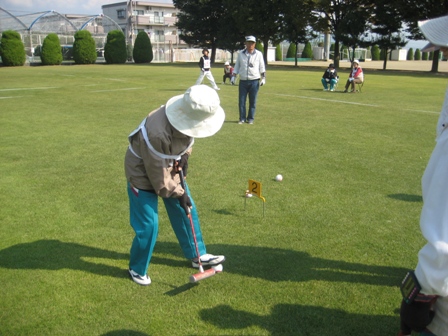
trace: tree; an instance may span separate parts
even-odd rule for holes
[[[20,34],[18,32],[10,30],[6,30],[8,31],[3,31],[2,36],[0,43],[0,53],[2,57],[2,61],[5,66],[23,66],[26,60],[26,56],[23,42],[22,42]]]
[[[76,32],[74,36],[75,40],[73,46],[73,57],[76,64],[93,64],[96,62],[97,56],[95,42],[91,35],[90,31],[81,30]]]
[[[274,45],[281,41],[280,33],[283,22],[282,21],[282,6],[283,0],[271,0],[267,1],[251,0],[247,0],[243,2],[239,0],[224,0],[224,6],[235,19],[236,28],[244,34],[242,35],[253,35],[264,44],[264,60],[267,65],[267,53],[270,40]]]
[[[226,10],[220,18],[221,22],[219,26],[220,28],[217,34],[217,47],[230,52],[231,56],[231,63],[234,64],[234,53],[239,50],[244,49],[244,40],[243,38],[244,34],[237,27],[235,22],[235,18]]]
[[[187,43],[195,46],[206,47],[212,50],[210,58],[212,63],[214,64],[217,45],[218,35],[220,31],[220,25],[223,21],[224,17],[228,18],[227,13],[223,4],[223,0],[173,0],[173,4],[180,11],[178,15],[177,28],[181,31],[180,38]],[[238,40],[242,41],[242,37]]]
[[[310,0],[287,0],[284,2],[283,17],[284,24],[282,30],[282,37],[295,45],[295,49],[296,51],[299,43],[306,43],[310,40],[316,37],[316,33],[313,31],[312,26],[317,24],[317,19],[313,13],[314,3]],[[295,62],[295,66],[297,66],[297,54],[295,51],[294,56]]]
[[[127,56],[127,52],[126,45],[125,36],[122,30],[113,30],[108,33],[106,42],[104,50],[105,56],[105,60],[107,64],[122,64],[126,62]]]
[[[422,60],[426,61],[427,59],[428,61],[428,52],[423,52],[422,55]]]
[[[395,2],[388,0],[378,0],[374,2],[375,6],[373,10],[374,15],[371,18],[371,23],[372,27],[371,30],[372,36],[370,42],[373,45],[377,44],[384,54],[381,59],[384,60],[383,65],[383,70],[386,69],[391,50],[404,46],[406,43],[406,39],[403,33],[403,28],[402,23],[403,15],[397,7]]]
[[[353,14],[359,12],[364,19],[366,12],[365,8],[369,5],[369,0],[314,0],[316,11],[320,13],[321,16],[317,26],[322,31],[328,31],[333,34],[335,40],[334,63],[336,68],[338,68],[340,57],[339,53],[340,47],[340,42],[343,40],[350,43],[346,45],[352,45],[356,42],[352,40],[359,38],[359,36],[366,27],[367,20],[363,22]],[[350,26],[351,20],[354,20],[351,28]]]
[[[58,35],[54,33],[49,33],[46,37],[43,42],[40,54],[41,60],[43,65],[60,65],[63,59],[62,54],[62,50],[59,39]]]
[[[257,40],[255,47],[255,49],[259,50],[262,54],[264,51],[264,47],[262,43],[261,44],[260,40]]]
[[[417,1],[413,0],[396,0],[394,2],[400,9],[403,14],[403,21],[408,27],[407,31],[411,34],[411,38],[415,40],[421,39],[425,39],[418,27],[418,21],[429,19],[442,16],[448,14],[448,0],[421,0]],[[433,53],[432,64],[431,72],[438,72],[438,67],[440,51],[436,49]]]
[[[143,31],[140,31],[137,36],[134,45],[133,54],[133,58],[135,63],[150,63],[153,59],[153,52],[151,42],[149,37],[147,33]]]

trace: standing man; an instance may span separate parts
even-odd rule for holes
[[[239,88],[239,124],[246,122],[253,125],[255,116],[256,104],[259,87],[264,85],[266,81],[265,76],[265,65],[262,53],[255,49],[256,38],[253,36],[246,36],[245,41],[246,48],[238,53],[237,59],[235,65],[231,82],[234,85],[236,76],[240,75]],[[246,117],[246,103],[247,95],[249,98],[249,109]]]
[[[410,335],[412,330],[419,332],[423,335],[432,335],[443,336],[448,335],[448,167],[448,91],[447,89],[441,113],[439,117],[436,129],[436,144],[422,178],[422,187],[423,205],[420,220],[420,227],[423,235],[427,242],[418,253],[418,262],[415,272],[409,272],[407,277],[402,286],[403,299],[400,312],[401,322],[401,330],[399,336]],[[442,51],[445,57],[448,57],[448,16],[419,22],[419,28],[433,47]]]
[[[164,105],[149,114],[143,121],[129,136],[129,146],[125,156],[125,171],[130,210],[130,223],[135,232],[130,252],[129,273],[133,281],[141,285],[149,285],[151,280],[147,272],[158,234],[158,198],[162,197],[172,227],[185,257],[190,260],[195,268],[199,267],[191,226],[187,213],[191,214],[202,264],[211,266],[220,264],[225,260],[224,256],[207,254],[200,227],[198,215],[186,181],[184,181],[185,189],[181,185],[178,171],[182,169],[183,175],[187,176],[188,159],[195,138],[203,138],[211,136],[218,132],[224,122],[225,114],[220,105],[218,94],[208,86],[199,85],[190,87],[183,95],[173,97]]]
[[[210,70],[211,66],[211,62],[209,56],[209,52],[207,48],[204,48],[202,52],[203,56],[201,57],[199,62],[198,65],[201,70],[200,74],[197,80],[195,85],[199,85],[202,83],[204,76],[208,79],[210,83],[215,90],[220,90],[216,84],[213,76]]]

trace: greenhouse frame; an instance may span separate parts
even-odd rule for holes
[[[107,39],[108,32],[115,30],[122,30],[120,26],[111,18],[102,14],[89,16],[61,14],[55,11],[49,11],[27,14],[15,15],[0,7],[0,35],[3,31],[12,30],[20,34],[25,47],[25,51],[28,57],[34,57],[35,49],[41,45],[48,34],[53,33],[57,34],[59,38],[61,46],[67,48],[73,47],[75,33],[80,30],[86,30],[90,32],[95,42],[98,53],[102,53]]]

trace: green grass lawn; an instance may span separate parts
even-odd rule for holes
[[[208,252],[227,255],[223,273],[194,285],[187,282],[193,270],[183,256],[161,205],[159,238],[149,270],[153,283],[148,287],[140,287],[128,278],[127,267],[133,233],[128,220],[128,204],[123,166],[128,134],[152,111],[196,82],[198,72],[196,65],[109,65],[0,68],[0,206],[0,335],[373,335],[395,335],[399,328],[400,283],[407,270],[416,267],[417,253],[424,243],[418,226],[422,203],[420,180],[434,145],[436,123],[443,101],[447,77],[427,74],[367,71],[363,94],[342,94],[347,73],[342,72],[338,92],[323,92],[320,81],[324,68],[318,70],[269,66],[266,85],[260,89],[255,125],[238,125],[237,86],[220,85],[219,95],[227,118],[220,132],[211,138],[197,139],[190,160],[189,185],[198,208]],[[243,197],[249,178],[261,182],[265,199],[265,216],[261,199]],[[218,84],[222,78],[221,64],[212,70]],[[274,181],[276,174],[283,174],[283,182]]]

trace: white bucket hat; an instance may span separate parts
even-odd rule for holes
[[[438,18],[421,21],[418,22],[419,27],[422,32],[430,43],[437,46],[448,47],[448,34],[447,36],[448,28],[448,16],[444,16]]]
[[[220,130],[225,119],[225,114],[220,105],[220,100],[218,95],[215,90],[205,85],[194,85],[187,90],[184,95],[175,96],[168,100],[166,104],[166,114],[168,119],[172,126],[182,133],[190,137],[197,138],[202,138],[211,136]]]
[[[227,60],[224,65],[230,65],[230,64]]]
[[[246,42],[256,42],[256,38],[253,36],[246,36],[245,39]]]

